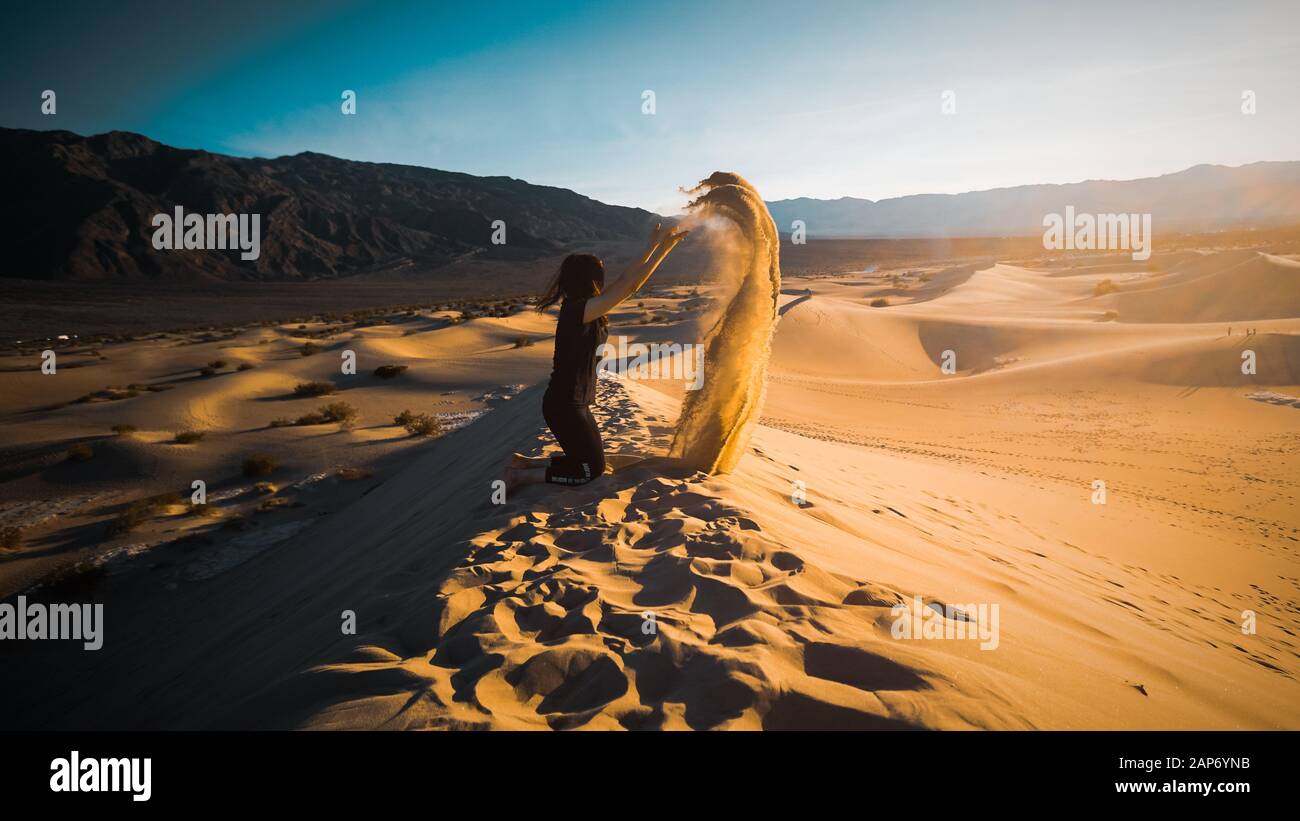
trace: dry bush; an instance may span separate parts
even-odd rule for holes
[[[146,519],[171,505],[181,503],[181,494],[173,493],[165,493],[133,501],[112,521],[107,525],[107,536],[110,538],[130,532],[143,523]]]
[[[243,460],[242,469],[244,477],[260,477],[267,476],[274,472],[278,465],[277,461],[273,456],[263,453],[255,453]]]
[[[375,369],[374,374],[377,377],[387,379],[394,378],[407,370],[409,366],[403,365],[382,365]]]
[[[442,431],[442,424],[440,420],[429,414],[422,413],[410,416],[403,426],[412,436],[423,436],[436,435]]]
[[[11,526],[0,529],[0,549],[9,550],[16,550],[21,546],[23,535],[21,528],[14,526]]]
[[[312,397],[329,395],[335,393],[336,387],[334,383],[326,381],[311,381],[299,383],[294,387],[293,391],[294,395],[302,397]]]
[[[219,508],[206,503],[202,504],[191,504],[187,510],[187,514],[195,517],[204,518],[215,518],[221,516],[221,512]]]
[[[1098,297],[1117,292],[1121,289],[1109,278],[1106,278],[1096,284],[1094,288],[1094,296]]]
[[[116,401],[128,398],[133,398],[139,395],[141,389],[146,389],[142,386],[132,385],[126,388],[110,386],[104,389],[86,394],[74,400],[75,403],[84,404],[103,401]]]
[[[197,442],[201,440],[205,437],[206,433],[202,431],[194,430],[186,430],[174,433],[174,441],[179,444],[189,444]]]
[[[336,402],[323,406],[315,411],[302,415],[295,421],[296,425],[302,426],[335,423],[346,429],[352,427],[359,416],[359,411],[353,406],[345,402]]]

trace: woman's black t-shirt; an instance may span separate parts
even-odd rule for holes
[[[565,299],[561,306],[557,323],[553,368],[547,393],[554,399],[586,405],[593,404],[595,397],[596,349],[607,340],[607,330],[604,322],[598,320],[588,323],[583,322],[586,300]]]

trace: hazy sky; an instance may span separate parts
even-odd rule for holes
[[[273,156],[311,150],[355,159],[407,163],[567,187],[602,200],[669,212],[683,201],[675,190],[721,168],[747,175],[769,199],[955,192],[1028,183],[1150,176],[1205,162],[1234,165],[1260,160],[1300,159],[1300,2],[934,3],[692,0],[685,2],[364,3],[318,0],[309,3],[227,0],[187,11],[156,2],[32,3],[26,10],[7,10],[0,125],[94,133],[115,129],[137,131],[168,144],[243,155]],[[46,88],[58,92],[57,115],[40,115],[40,94]],[[344,88],[359,95],[355,117],[339,112]],[[1242,114],[1242,91],[1255,92],[1257,114]],[[644,90],[656,92],[656,114],[641,113]],[[955,93],[956,113],[942,114],[942,94]]]

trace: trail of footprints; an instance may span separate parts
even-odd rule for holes
[[[383,726],[513,726],[663,728],[768,727],[907,727],[919,723],[904,708],[890,708],[889,692],[930,688],[939,680],[873,652],[873,644],[888,640],[889,608],[904,599],[898,592],[824,571],[765,537],[759,524],[706,489],[703,473],[676,477],[660,463],[628,469],[583,488],[534,492],[511,504],[509,519],[457,549],[466,555],[439,586],[431,613],[425,592],[422,611],[384,647],[362,648],[357,658],[383,663],[333,665],[335,675],[373,675],[373,689],[401,688],[391,696],[401,707]],[[598,415],[610,450],[664,451],[670,428],[646,430],[636,405],[617,382],[602,381]],[[393,679],[395,663],[406,675]]]

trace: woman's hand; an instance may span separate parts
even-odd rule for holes
[[[651,232],[646,246],[641,258],[641,264],[646,265],[656,253],[660,246],[672,233],[671,228],[664,227],[662,223],[656,223]]]
[[[688,230],[673,230],[666,233],[660,241],[660,247],[662,252],[662,256],[665,256],[691,232]]]

